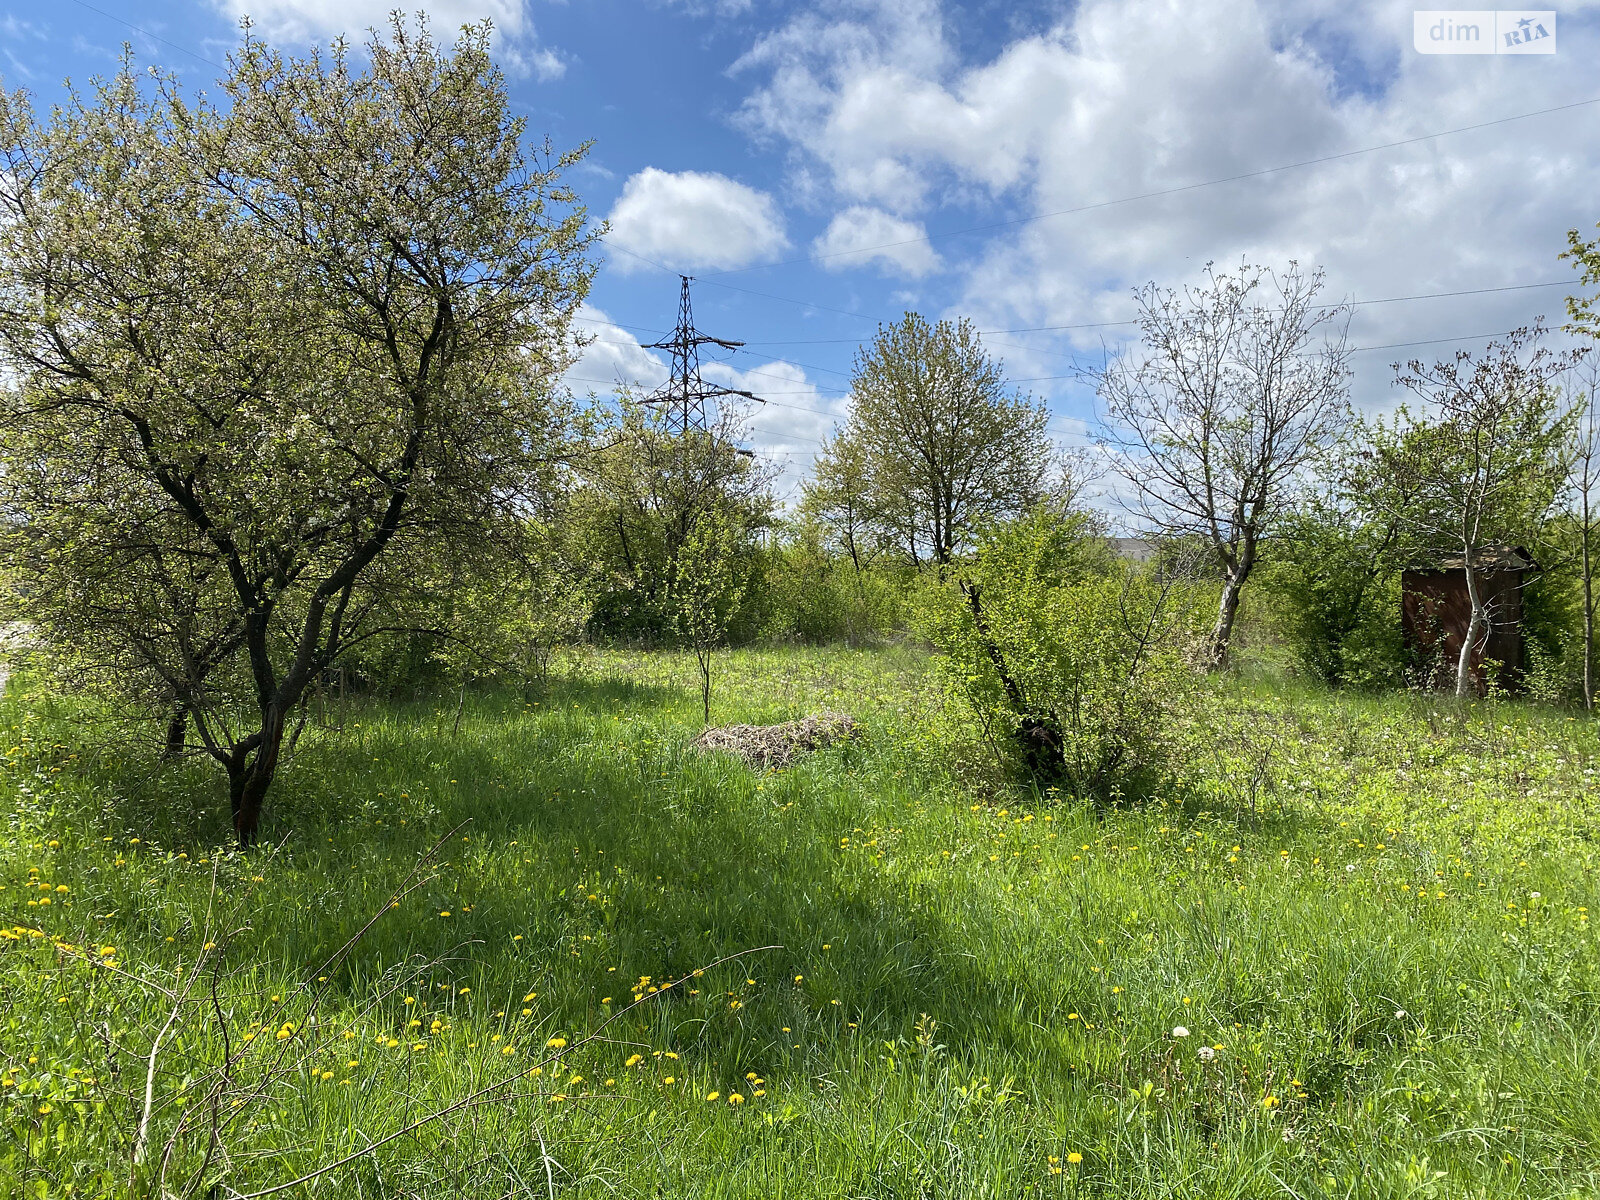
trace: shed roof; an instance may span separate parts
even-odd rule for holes
[[[1496,546],[1483,548],[1474,559],[1474,567],[1480,570],[1522,572],[1541,569],[1540,565],[1523,546]],[[1446,573],[1463,571],[1466,560],[1465,554],[1459,552],[1438,556],[1428,561],[1415,564],[1408,570],[1421,573]]]

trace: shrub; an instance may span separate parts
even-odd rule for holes
[[[765,636],[780,641],[796,640],[813,644],[840,641],[856,644],[895,631],[903,623],[905,599],[915,579],[915,571],[909,567],[875,564],[859,568],[847,557],[826,548],[813,527],[801,526],[792,540],[769,551],[764,566]]]
[[[1365,687],[1388,687],[1400,684],[1405,661],[1400,622],[1400,574],[1395,529],[1376,522],[1363,522],[1324,504],[1310,504],[1289,517],[1272,548],[1273,558],[1263,571],[1265,588],[1271,594],[1280,631],[1301,666],[1313,676],[1331,684]]]
[[[976,715],[984,736],[1008,765],[1036,783],[1099,801],[1146,793],[1169,773],[1174,747],[1172,709],[1193,678],[1183,652],[1194,633],[1187,585],[1176,571],[1115,560],[1096,522],[1089,516],[1040,510],[983,534],[974,557],[923,600],[923,628],[940,653],[938,668],[945,688]]]

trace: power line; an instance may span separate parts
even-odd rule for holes
[[[569,375],[562,377],[572,381],[648,390],[650,386],[638,380],[606,379]],[[849,395],[848,391],[809,387],[787,391],[766,392],[765,396],[759,397],[731,389],[723,390],[760,401],[774,395],[812,395],[824,390],[831,391],[840,396]],[[787,407],[796,407],[792,405],[781,405]]]
[[[143,36],[189,56],[220,70],[227,70],[225,66],[201,55],[183,46],[165,39],[122,18],[98,8],[81,0],[71,0],[78,6],[124,26]]]
[[[1351,299],[1348,303],[1355,308],[1371,305],[1439,299],[1566,286],[1572,286],[1574,281],[1569,279],[1431,293],[1425,293],[1369,299]],[[979,334],[984,336],[1039,332],[1060,332],[1129,326],[1138,324],[1136,318],[1115,321],[977,330]],[[812,345],[860,343],[858,338],[830,338],[824,339],[751,340],[746,345],[780,346],[785,345]],[[789,300],[797,304],[809,303],[801,300]]]
[[[1487,332],[1349,348],[1349,353],[1360,353],[1391,349],[1459,342],[1472,342],[1505,336],[1512,331],[1498,330]],[[1069,373],[1032,377],[1008,378],[1007,383],[1046,382],[1068,380],[1081,380],[1089,377],[1092,373],[1083,369]],[[607,380],[569,375],[565,377],[575,381],[644,388],[643,384],[636,381]],[[774,400],[769,400],[771,404],[825,416],[835,415],[823,410]],[[811,388],[789,392],[766,393],[769,397],[773,395],[809,395],[824,391],[837,391],[813,386]],[[849,395],[846,390],[839,395]]]
[[[1407,347],[1439,344],[1447,342],[1468,342],[1507,336],[1511,331],[1502,330],[1475,334],[1380,345],[1351,348],[1350,352],[1355,353]]]

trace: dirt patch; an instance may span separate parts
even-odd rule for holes
[[[736,755],[750,767],[762,770],[787,766],[800,755],[857,736],[859,727],[852,717],[844,713],[822,712],[799,720],[772,725],[736,725],[708,728],[693,743],[700,751],[721,751]]]

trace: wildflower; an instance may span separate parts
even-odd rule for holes
[[[1198,1057],[1203,1061],[1211,1061],[1215,1058],[1216,1054],[1215,1050],[1209,1046],[1201,1046],[1198,1051]]]
[[[567,1040],[560,1037],[551,1037],[546,1044],[547,1047],[559,1050],[567,1045]]]
[[[706,1099],[707,1102],[714,1102],[720,1098],[720,1092],[716,1091],[712,1091],[707,1094]]]
[[[643,1055],[636,1053],[629,1057],[625,1063],[625,1067],[634,1067],[643,1061]]]
[[[1275,1096],[1269,1095],[1262,1100],[1262,1108],[1270,1110],[1277,1108],[1280,1103],[1279,1099]]]
[[[1189,1030],[1185,1027],[1180,1025],[1175,1027],[1172,1031],[1173,1038],[1185,1038],[1189,1036]]]
[[[1081,1153],[1077,1152],[1072,1152],[1067,1155],[1067,1162],[1074,1165],[1079,1164],[1083,1161],[1083,1157]]]
[[[742,1105],[744,1102],[744,1097],[738,1093],[729,1094],[728,1101],[729,1105]]]

